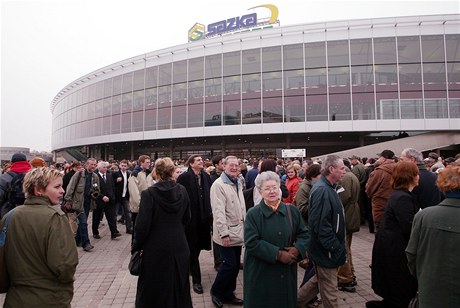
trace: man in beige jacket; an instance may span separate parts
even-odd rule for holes
[[[131,174],[128,181],[128,189],[130,198],[129,203],[130,210],[132,217],[132,225],[134,230],[136,217],[139,212],[140,197],[142,191],[148,188],[147,177],[149,172],[150,162],[150,157],[146,155],[141,155],[138,160],[138,165],[135,169]]]

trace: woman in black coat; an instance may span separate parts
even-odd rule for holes
[[[136,307],[172,307],[185,308],[192,307],[189,279],[189,258],[190,254],[184,230],[184,226],[190,222],[190,202],[187,192],[183,186],[174,182],[172,176],[174,169],[174,164],[170,158],[163,158],[155,161],[155,174],[158,182],[141,193],[140,207],[135,226],[135,232],[132,252],[143,250],[141,271],[138,281],[136,297]]]
[[[410,236],[414,216],[417,210],[415,199],[411,192],[418,183],[419,177],[419,172],[417,166],[411,162],[401,161],[397,163],[392,175],[392,183],[393,191],[385,210],[384,218],[377,233],[373,248],[372,259],[372,288],[376,294],[382,297],[383,301],[371,301],[366,303],[366,307],[370,308],[375,307],[407,307],[411,299],[415,296],[417,289],[417,284],[416,280],[410,273],[407,264],[407,260],[405,252]]]

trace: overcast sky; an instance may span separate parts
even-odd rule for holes
[[[28,147],[32,150],[51,151],[51,118],[50,103],[60,90],[76,79],[90,72],[119,61],[148,52],[186,43],[188,29],[197,22],[207,24],[221,20],[246,14],[251,7],[268,3],[276,5],[279,10],[280,26],[312,22],[350,19],[437,14],[460,14],[459,1],[386,1],[369,0],[365,1],[261,0],[227,0],[167,1],[141,0],[103,0],[9,1],[1,0],[1,73],[0,146]]]

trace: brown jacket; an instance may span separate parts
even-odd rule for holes
[[[392,173],[394,168],[396,164],[392,160],[386,159],[383,163],[376,167],[374,171],[370,175],[368,181],[366,185],[366,193],[371,200],[373,219],[378,226],[383,218],[385,209],[392,192],[391,181]]]

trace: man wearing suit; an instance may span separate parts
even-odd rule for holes
[[[190,272],[192,277],[193,289],[197,294],[202,294],[203,290],[201,282],[201,274],[199,260],[199,254],[202,249],[211,250],[211,229],[212,213],[210,201],[210,196],[211,178],[204,170],[204,164],[201,155],[192,155],[187,161],[188,170],[178,177],[177,182],[185,187],[189,196],[191,203],[191,221],[185,229],[186,236],[190,251]]]
[[[118,171],[113,173],[113,179],[115,188],[116,212],[121,206],[123,215],[122,218],[124,220],[126,227],[126,233],[132,234],[133,230],[131,216],[129,209],[129,200],[128,181],[130,174],[127,169],[127,160],[122,160],[119,167],[120,167]]]
[[[103,161],[98,163],[98,170],[96,173],[99,179],[100,187],[100,193],[96,201],[96,207],[93,211],[93,218],[92,225],[93,237],[96,239],[100,239],[100,237],[98,229],[103,213],[105,213],[108,223],[111,234],[111,239],[114,239],[122,235],[117,231],[116,220],[115,199],[113,179],[111,175],[107,173],[107,163]]]

